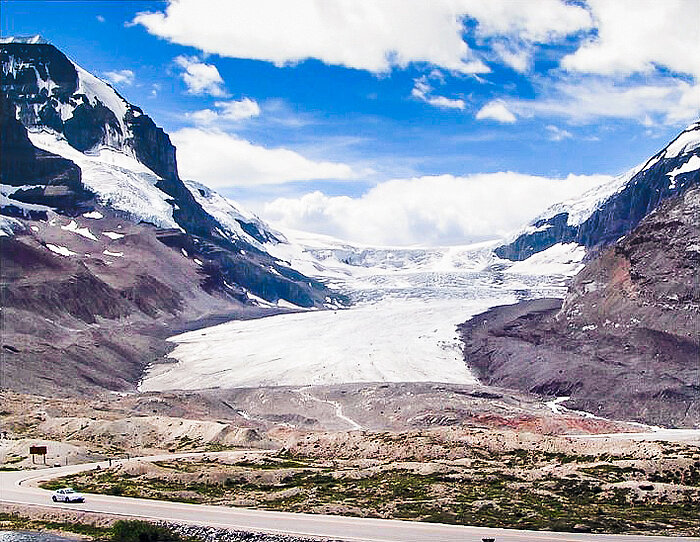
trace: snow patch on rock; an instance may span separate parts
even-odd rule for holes
[[[90,231],[87,227],[79,227],[75,220],[71,220],[68,225],[61,226],[61,229],[67,231],[71,232],[91,240],[98,241],[97,237],[93,234]]]
[[[49,250],[55,253],[65,257],[72,256],[77,254],[66,247],[49,243],[47,243],[46,246]]]

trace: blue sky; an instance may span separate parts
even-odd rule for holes
[[[440,2],[365,1],[223,2],[219,0],[46,2],[2,0],[2,35],[41,34],[83,67],[112,83],[128,101],[139,105],[170,133],[177,146],[182,174],[208,184],[281,224],[349,237],[368,221],[376,224],[355,238],[393,243],[470,241],[504,233],[518,221],[562,197],[568,197],[625,170],[654,153],[698,115],[700,62],[699,4],[697,0],[586,2],[504,0]],[[396,213],[410,223],[403,230],[384,236],[382,198],[406,203]],[[472,214],[482,229],[456,218],[443,225],[445,206],[455,198],[466,201],[454,214]],[[414,220],[416,202],[439,187],[445,192],[420,221]],[[488,213],[512,216],[503,223],[488,225]],[[496,199],[478,199],[489,190],[500,193]],[[497,204],[503,197],[512,199],[503,209]]]

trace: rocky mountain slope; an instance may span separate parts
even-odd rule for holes
[[[697,283],[700,257],[700,187],[694,186],[668,199],[641,221],[631,233],[590,261],[574,280],[564,301],[544,299],[495,308],[460,326],[466,360],[484,383],[530,391],[551,397],[569,396],[566,406],[617,419],[626,419],[671,426],[700,426],[700,288]]]
[[[689,126],[664,148],[644,163],[616,178],[606,185],[593,189],[579,198],[555,205],[536,219],[510,242],[497,248],[495,252],[500,257],[512,260],[523,260],[558,243],[577,243],[589,248],[607,246],[628,233],[650,212],[666,199],[682,193],[689,187],[700,182],[700,121]]]
[[[0,45],[1,82],[0,95],[0,235],[3,321],[2,336],[2,386],[37,393],[49,393],[134,388],[144,366],[167,350],[162,337],[193,326],[192,321],[251,316],[296,307],[317,308],[340,301],[320,282],[303,275],[265,250],[286,240],[255,217],[197,182],[183,182],[178,175],[176,151],[167,134],[138,107],[127,102],[112,87],[79,67],[55,47],[37,40],[5,40]]]

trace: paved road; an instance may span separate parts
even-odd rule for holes
[[[85,503],[77,504],[51,503],[50,492],[35,487],[40,481],[96,468],[98,463],[51,468],[38,471],[0,472],[0,502],[48,506],[57,508],[95,512],[217,527],[314,537],[325,537],[347,541],[383,542],[480,542],[484,538],[493,538],[498,542],[596,542],[693,541],[700,542],[700,538],[626,536],[620,535],[597,535],[508,530],[401,521],[289,513],[169,502],[101,495],[89,495]],[[198,455],[218,455],[217,454],[172,454],[131,459],[131,461],[151,461]],[[100,462],[100,468],[107,468],[106,462]]]
[[[655,430],[632,433],[587,434],[576,435],[572,435],[571,438],[575,438],[593,440],[622,440],[645,441],[681,442],[692,445],[700,446],[700,430],[696,429],[675,429],[655,428]]]

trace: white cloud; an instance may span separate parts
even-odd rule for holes
[[[562,65],[565,69],[589,73],[613,75],[626,75],[638,72],[649,73],[658,66],[665,67],[676,72],[700,76],[700,36],[698,32],[699,6],[697,0],[588,0],[597,30],[597,35],[587,41],[573,53],[563,58]]]
[[[221,114],[223,118],[235,121],[253,117],[260,115],[260,108],[257,102],[249,98],[244,98],[238,101],[234,100],[226,102],[215,102],[215,106],[221,109]]]
[[[431,105],[440,108],[456,109],[463,110],[465,109],[465,104],[464,100],[460,99],[455,99],[449,98],[442,96],[429,96],[426,101]]]
[[[248,186],[283,183],[293,181],[323,179],[351,179],[357,177],[357,173],[348,164],[326,161],[314,161],[292,150],[283,148],[267,148],[218,130],[207,130],[196,128],[184,128],[170,135],[177,148],[178,165],[182,176],[188,179],[193,179],[213,187]]]
[[[493,100],[482,107],[476,114],[476,119],[481,120],[489,119],[504,123],[513,123],[517,120],[515,116],[506,106],[502,100]]]
[[[225,97],[227,94],[224,88],[224,81],[215,65],[203,63],[198,57],[190,57],[181,55],[174,59],[175,63],[184,69],[181,76],[188,89],[188,93],[199,95],[207,94],[216,97]]]
[[[531,47],[524,45],[517,45],[512,43],[500,41],[496,41],[492,45],[493,50],[504,63],[512,68],[516,71],[522,73],[526,72],[530,68],[532,51]]]
[[[548,138],[552,141],[556,142],[561,141],[565,139],[570,139],[574,137],[569,131],[560,128],[554,125],[548,125],[545,127],[548,133]]]
[[[104,73],[105,78],[111,83],[115,85],[119,85],[121,84],[129,86],[133,84],[135,79],[135,75],[134,72],[128,69],[122,69],[124,70],[110,71]]]
[[[195,47],[205,52],[231,57],[256,59],[283,65],[315,57],[325,63],[370,71],[376,73],[385,72],[396,66],[404,67],[413,62],[423,62],[461,73],[479,73],[490,71],[463,39],[465,18],[477,19],[477,34],[482,37],[518,35],[520,40],[536,42],[558,39],[591,26],[588,10],[561,0],[539,0],[535,9],[530,2],[505,0],[473,0],[406,2],[402,0],[302,0],[291,2],[284,0],[260,0],[255,2],[208,0],[171,0],[164,12],[139,13],[134,20],[134,24],[141,24],[151,33],[176,43]]]
[[[197,124],[204,125],[212,125],[224,121],[230,121],[235,122],[259,116],[261,111],[257,101],[249,98],[244,98],[240,100],[222,101],[218,101],[214,104],[217,110],[207,109],[197,111],[186,115],[190,118]]]
[[[97,21],[101,23],[104,23],[106,19],[105,18],[105,17],[101,15],[97,15],[96,18]]]
[[[586,190],[610,180],[609,175],[582,176],[569,175],[564,180],[506,172],[458,177],[446,175],[394,180],[382,182],[357,199],[345,196],[329,197],[318,191],[295,198],[280,198],[265,205],[262,214],[266,219],[285,227],[326,234],[362,243],[397,245],[423,244],[428,245],[463,244],[502,237],[519,228],[552,204],[580,194]]]
[[[187,113],[186,116],[192,120],[195,124],[200,125],[210,125],[215,123],[219,120],[220,116],[217,112],[211,109],[203,109],[191,113]]]
[[[540,98],[532,100],[513,99],[504,101],[508,108],[521,116],[531,116],[535,115],[559,117],[578,123],[586,123],[602,118],[632,119],[646,125],[658,123],[677,124],[695,119],[700,113],[700,85],[692,85],[680,79],[662,77],[651,79],[649,84],[636,84],[624,83],[613,79],[601,77],[592,78],[589,76],[582,79],[570,81],[565,80],[548,84],[548,94]]]
[[[414,80],[414,86],[411,93],[412,96],[433,106],[440,108],[465,110],[465,102],[461,99],[454,99],[432,94],[433,88],[428,82],[427,76],[423,76]],[[442,74],[434,70],[430,77],[442,79]]]
[[[591,16],[586,9],[576,5],[558,0],[537,0],[536,6],[529,2],[506,0],[468,0],[461,3],[468,15],[477,21],[477,34],[481,36],[506,36],[534,43],[547,43],[590,28],[592,24]]]

